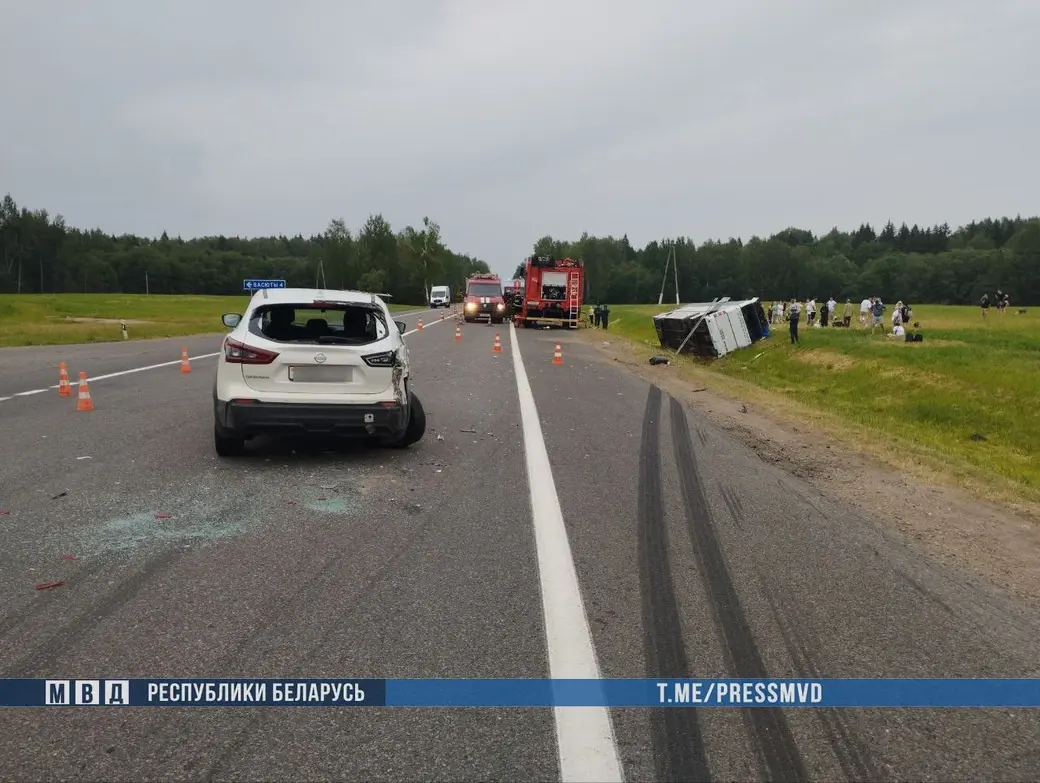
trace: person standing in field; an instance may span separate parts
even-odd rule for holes
[[[806,303],[807,324],[808,328],[814,325],[816,313],[816,303],[814,298],[810,298]]]
[[[790,303],[788,317],[790,328],[790,337],[792,345],[799,342],[798,331],[798,324],[800,316],[800,311],[801,307],[798,301],[795,300]]]
[[[988,294],[984,293],[981,298],[980,302],[982,318],[986,319],[988,311],[990,304]]]
[[[824,328],[828,327],[830,311],[825,303],[820,310],[820,326]]]
[[[874,298],[871,310],[872,319],[871,326],[871,333],[873,334],[879,326],[883,329],[883,321],[882,317],[885,308],[879,296]]]
[[[837,303],[832,294],[826,304],[829,318],[828,319],[832,327],[835,325],[834,313]]]
[[[871,309],[873,303],[872,298],[864,298],[860,304],[860,313],[859,320],[862,327],[867,329],[867,316]]]
[[[851,300],[847,298],[846,302],[844,306],[843,317],[843,326],[847,328],[850,327],[852,315],[852,309]]]

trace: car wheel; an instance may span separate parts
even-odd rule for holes
[[[409,392],[409,420],[404,435],[392,445],[397,448],[406,448],[418,442],[425,435],[426,418],[423,406],[419,398],[413,393]]]
[[[245,438],[231,434],[223,430],[218,424],[214,424],[214,443],[217,454],[222,457],[233,457],[242,456],[245,452]]]

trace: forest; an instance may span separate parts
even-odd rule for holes
[[[805,229],[789,228],[767,238],[693,241],[689,236],[655,240],[638,250],[627,238],[583,236],[575,242],[546,236],[517,251],[517,264],[530,252],[584,258],[590,300],[619,304],[657,302],[668,256],[675,258],[665,285],[664,301],[675,301],[676,271],[681,302],[729,297],[862,299],[865,295],[917,303],[972,304],[999,288],[1009,293],[1013,305],[1040,305],[1040,218],[986,218],[958,228],[887,223],[879,232],[866,222],[852,232],[835,228],[821,237]],[[288,285],[314,287],[324,272],[324,285],[384,292],[400,303],[421,303],[429,285],[448,284],[457,291],[470,274],[490,270],[486,262],[445,247],[439,224],[430,219],[395,232],[381,214],[372,214],[360,228],[352,230],[341,217],[330,221],[322,235],[308,236],[170,238],[165,232],[158,238],[106,234],[102,229],[73,228],[43,208],[20,207],[9,194],[0,203],[0,293],[88,293],[237,294],[246,278],[286,279]],[[513,275],[522,276],[522,263]]]
[[[664,287],[664,302],[676,302],[676,274],[680,302],[710,301],[717,297],[779,299],[852,299],[879,295],[886,303],[901,300],[921,304],[976,304],[984,292],[1007,291],[1013,305],[1040,305],[1040,219],[1006,218],[980,220],[954,230],[947,225],[926,227],[886,224],[879,233],[868,223],[851,232],[834,229],[822,236],[791,227],[768,238],[709,240],[698,245],[690,238],[663,239],[636,250],[624,235],[619,238],[584,235],[577,241],[561,241],[545,235],[534,244],[534,254],[584,258],[590,301],[621,304],[656,302]],[[667,281],[664,274],[670,253],[676,266],[668,266]],[[522,276],[522,264],[513,275]]]

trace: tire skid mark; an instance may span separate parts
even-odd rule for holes
[[[812,711],[820,723],[823,733],[846,777],[851,781],[873,781],[884,779],[866,745],[859,740],[842,710],[830,708],[820,708]],[[808,679],[820,679],[824,676],[814,662],[807,646],[803,640],[806,631],[797,627],[783,612],[775,596],[782,593],[780,586],[774,583],[767,589],[763,584],[763,592],[799,676]],[[785,599],[784,604],[792,605]]]
[[[660,442],[660,420],[663,413],[662,393],[659,387],[650,385],[645,412],[638,470],[638,542],[646,666],[649,676],[682,679],[691,676],[682,629],[682,622],[670,564],[669,543],[663,506]],[[656,776],[661,781],[709,781],[710,775],[696,708],[671,707],[651,712],[651,733]]]
[[[275,711],[260,708],[233,734],[199,778],[206,783],[213,781],[225,765],[254,733],[256,729],[278,716]],[[348,603],[356,603],[365,597],[392,572],[396,572],[399,561],[416,548],[428,534],[430,524],[428,520],[411,540],[393,554],[359,590],[348,599]],[[341,562],[352,548],[345,545],[308,584],[289,605],[279,602],[275,606],[285,607],[285,613],[295,604],[313,599],[315,591],[323,594],[324,590],[316,590],[323,576],[331,572],[333,566]],[[287,679],[310,676],[308,666],[318,652],[327,650],[327,643],[321,638],[299,658]],[[263,635],[252,633],[249,641],[254,642]],[[233,656],[226,656],[224,662],[228,661]],[[270,630],[270,626],[265,626],[264,630]],[[239,650],[246,646],[240,645]]]
[[[720,484],[720,493],[734,523],[739,527],[744,527],[744,511],[739,497],[726,485]]]
[[[48,674],[61,657],[79,642],[84,633],[101,620],[106,618],[131,601],[146,585],[172,566],[185,555],[184,550],[174,548],[147,560],[137,572],[122,582],[114,591],[32,649],[7,670],[8,677],[30,677]]]
[[[669,395],[675,460],[679,472],[688,529],[704,586],[711,599],[712,608],[732,676],[743,679],[768,679],[769,675],[755,640],[724,558],[697,466],[684,407],[677,399]],[[809,777],[786,718],[780,708],[748,708],[753,738],[761,754],[769,781],[802,781]]]
[[[14,630],[32,617],[45,609],[52,602],[62,600],[59,592],[47,591],[22,605],[0,619],[0,637]],[[93,562],[75,571],[69,577],[61,577],[67,582],[74,579],[78,582],[83,582],[98,574],[109,565],[100,558],[96,558]]]

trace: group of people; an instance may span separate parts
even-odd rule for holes
[[[815,299],[809,299],[804,304],[797,300],[773,302],[769,310],[770,322],[775,324],[785,322],[789,324],[790,338],[792,345],[799,342],[798,328],[803,308],[806,314],[806,324],[811,327],[851,327],[853,307],[850,299],[846,299],[840,320],[836,316],[837,301],[831,296],[819,309]],[[913,312],[909,304],[899,301],[892,310],[892,330],[886,333],[888,337],[905,339],[908,343],[922,341],[919,322],[912,321]],[[869,328],[873,334],[878,328],[885,329],[883,318],[887,308],[879,296],[866,297],[861,301],[859,322],[864,329]],[[906,326],[912,322],[914,331],[908,332]]]
[[[1010,302],[1008,294],[1000,289],[997,289],[994,303],[997,309],[998,314],[1004,315]],[[986,318],[991,302],[988,293],[983,293],[980,302],[982,317]]]
[[[610,311],[609,306],[605,304],[598,304],[594,306],[590,305],[587,312],[588,321],[590,326],[594,326],[599,328],[608,329]]]
[[[841,319],[836,318],[835,311],[838,304],[832,295],[825,303],[818,307],[815,298],[807,300],[804,304],[807,325],[811,327],[847,327],[851,324],[852,312],[852,304],[847,298]],[[776,301],[772,303],[769,312],[770,323],[776,324],[791,321],[792,313],[800,313],[803,307],[802,303],[796,300],[789,301]]]

